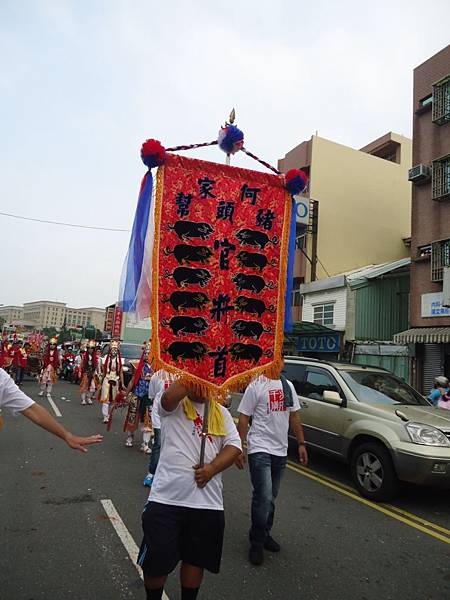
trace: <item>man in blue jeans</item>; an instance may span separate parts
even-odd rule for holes
[[[148,390],[148,396],[152,402],[151,418],[154,437],[153,442],[148,470],[148,474],[144,477],[143,485],[147,487],[151,487],[159,460],[161,445],[161,422],[159,412],[162,394],[178,377],[163,370],[158,370],[151,378]]]
[[[249,468],[253,490],[251,513],[251,526],[249,534],[250,543],[249,560],[253,565],[262,565],[264,558],[263,549],[275,552],[280,551],[280,546],[270,535],[274,519],[275,501],[279,491],[282,476],[286,466],[288,446],[288,431],[290,427],[298,442],[299,461],[305,466],[308,460],[303,430],[299,415],[300,405],[293,384],[280,375],[280,379],[269,379],[263,376],[256,378],[248,387],[238,408],[239,416],[238,429],[243,446],[247,439]],[[236,461],[237,468],[244,469],[245,455],[241,454]],[[248,429],[251,416],[252,421],[250,429]]]

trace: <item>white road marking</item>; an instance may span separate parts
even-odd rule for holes
[[[62,417],[62,414],[57,406],[51,397],[47,396],[48,401],[53,409],[57,417]]]
[[[103,499],[101,503],[109,519],[126,550],[141,579],[143,579],[142,569],[137,564],[137,560],[139,549],[130,533],[122,520],[113,503],[110,499]],[[169,600],[168,596],[163,591],[163,600]]]

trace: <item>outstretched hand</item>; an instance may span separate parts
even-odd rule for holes
[[[70,433],[69,432],[65,440],[69,447],[75,450],[83,452],[87,452],[87,450],[84,446],[100,443],[103,441],[103,436],[99,434],[93,435],[88,437],[84,437],[76,436]]]

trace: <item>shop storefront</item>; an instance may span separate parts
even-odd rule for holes
[[[427,394],[433,386],[435,376],[444,375],[450,378],[450,327],[426,327],[424,328],[413,328],[398,334],[394,338],[397,343],[405,343],[409,344],[410,350],[410,356],[412,367],[412,375],[411,382],[422,394]]]

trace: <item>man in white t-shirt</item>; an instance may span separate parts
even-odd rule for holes
[[[299,443],[299,460],[305,466],[308,460],[303,431],[299,415],[300,407],[297,394],[291,382],[279,379],[274,380],[261,376],[254,380],[247,388],[238,409],[239,415],[238,429],[243,446],[247,439],[249,468],[253,489],[251,512],[251,528],[249,534],[250,543],[249,560],[253,565],[261,565],[264,559],[263,548],[273,552],[279,552],[280,546],[270,535],[274,519],[275,501],[278,494],[282,476],[286,466],[288,447],[288,435],[289,427]],[[243,453],[236,461],[237,468],[244,469],[245,457]],[[249,429],[250,416],[253,420]]]
[[[203,434],[203,418],[206,400],[190,392],[178,382],[174,382],[162,395],[159,410],[161,422],[161,453],[148,501],[142,516],[144,535],[137,563],[143,568],[147,600],[161,600],[166,578],[181,560],[180,576],[182,589],[182,600],[195,600],[202,581],[204,568],[214,573],[219,573],[223,545],[224,519],[221,472],[230,467],[241,453],[241,444],[238,432],[231,416],[224,407],[213,401],[209,405],[208,430],[205,441],[205,458],[203,468],[198,465]]]
[[[2,369],[0,369],[0,409],[6,408],[15,413],[20,413],[38,425],[66,442],[70,448],[85,452],[87,451],[85,446],[101,442],[104,437],[100,435],[95,435],[88,437],[82,437],[76,436],[66,430],[49,414],[47,410],[40,405],[36,403],[22,392],[7,373]]]

